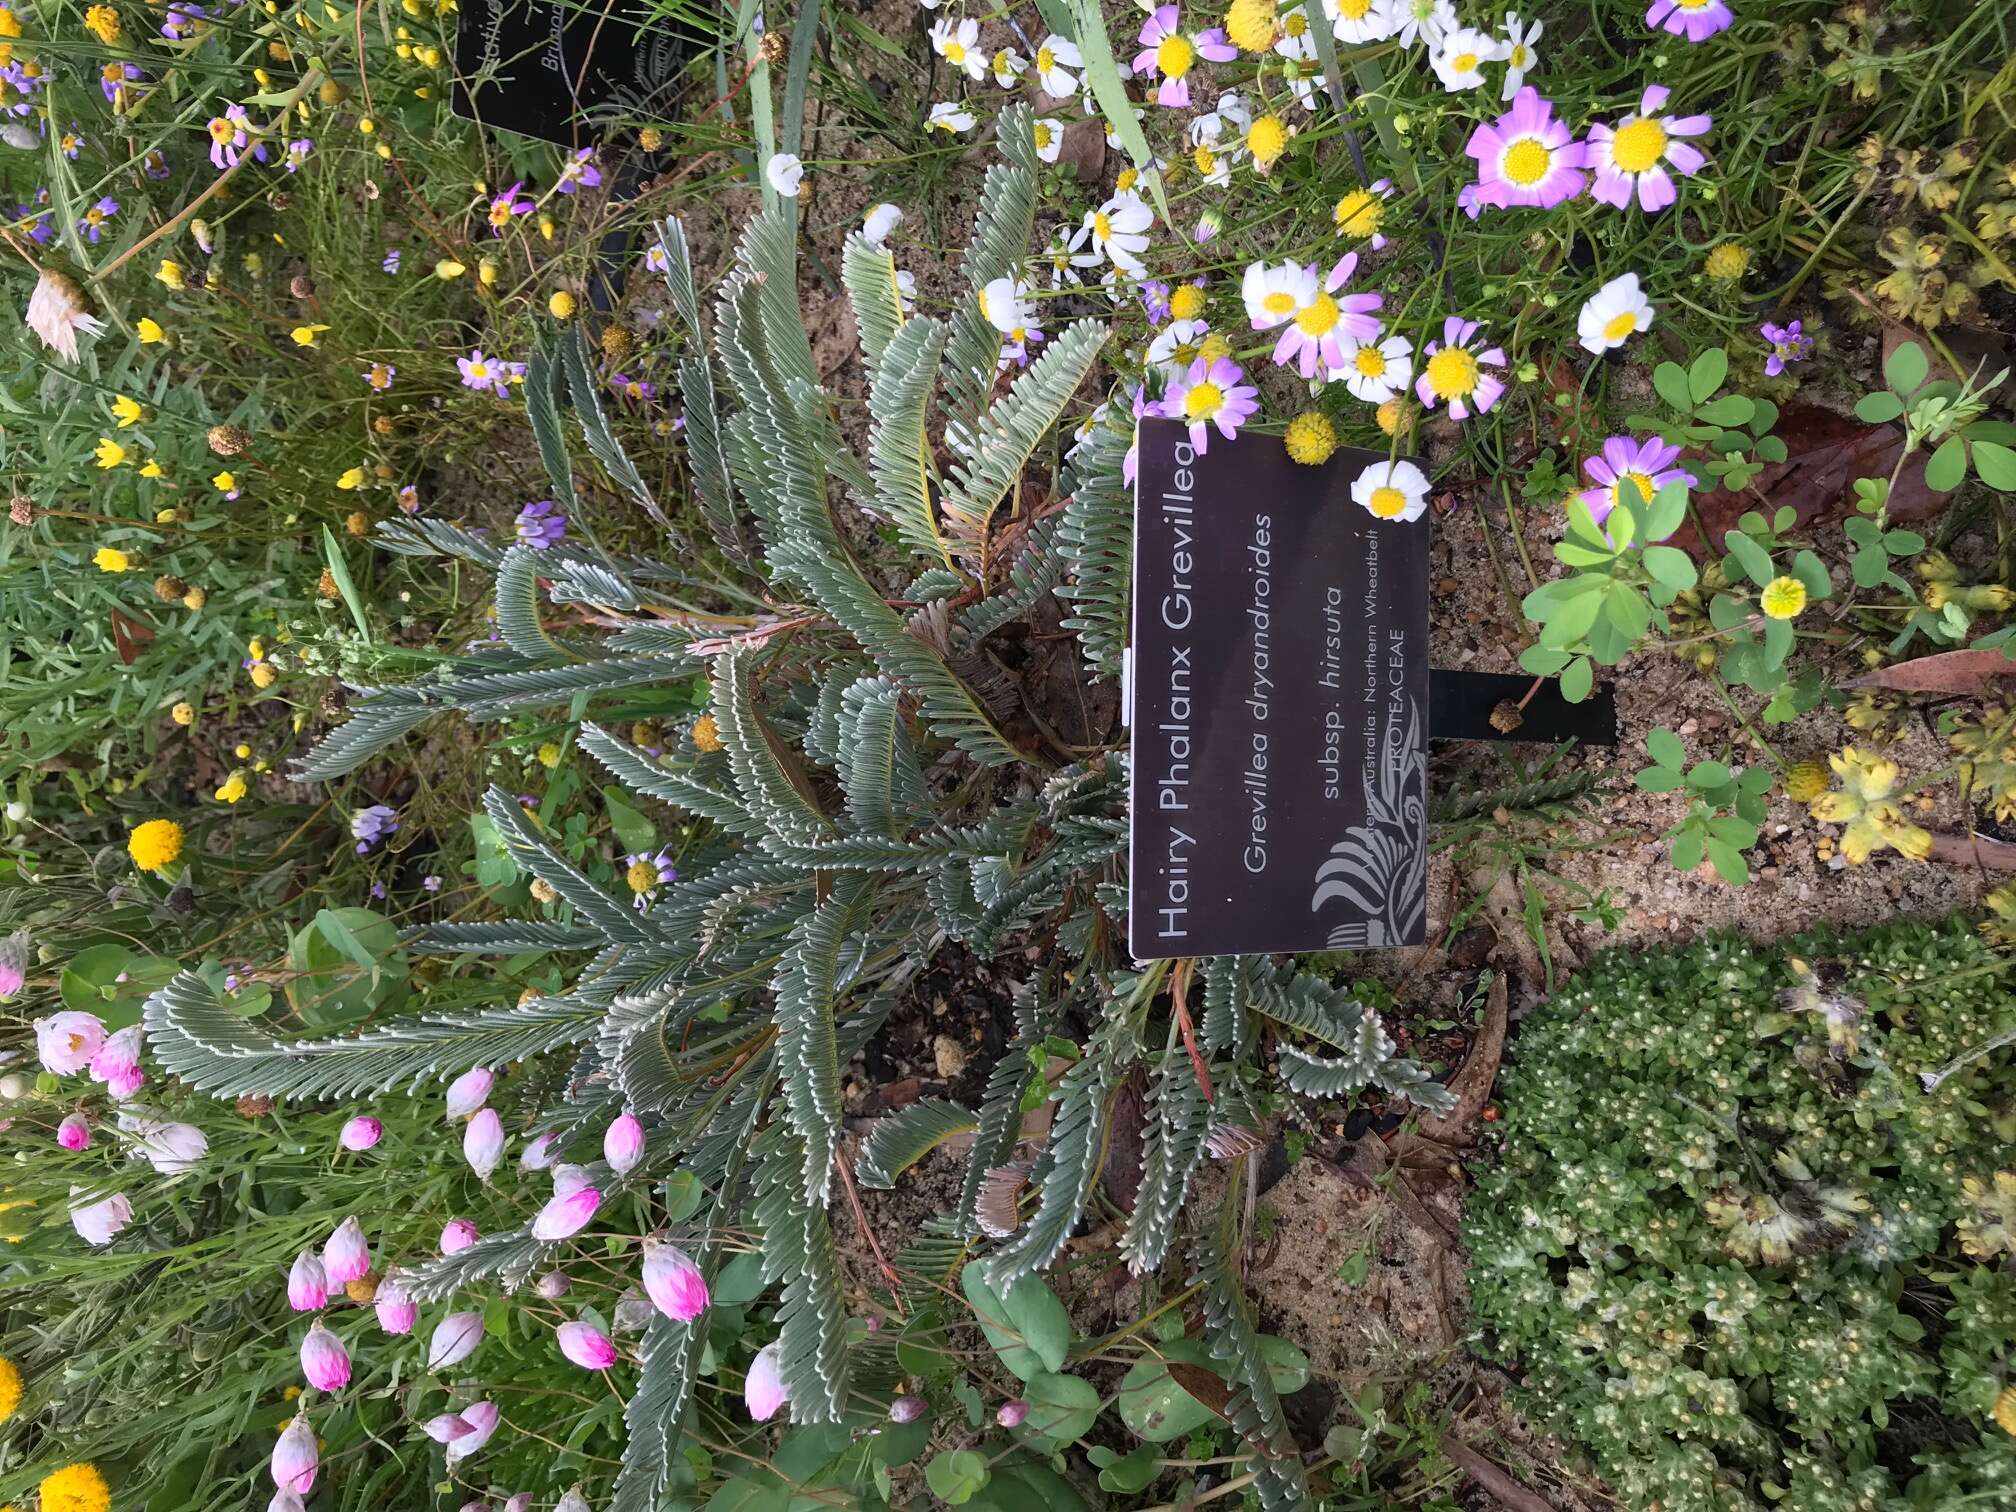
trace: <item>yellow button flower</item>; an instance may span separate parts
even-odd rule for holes
[[[238,486],[234,474],[227,470],[213,476],[212,481],[214,487],[223,492],[229,492]]]
[[[1760,606],[1765,614],[1772,619],[1789,620],[1797,616],[1807,604],[1808,593],[1804,583],[1795,577],[1782,574],[1765,586],[1760,597]]]
[[[110,574],[119,574],[130,570],[132,565],[131,557],[124,551],[109,547],[101,547],[96,550],[93,559],[95,565],[103,572]]]
[[[183,848],[183,831],[175,821],[164,819],[153,819],[144,822],[130,832],[127,849],[134,863],[143,870],[159,872],[178,858]]]

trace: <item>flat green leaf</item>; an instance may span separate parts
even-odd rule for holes
[[[1690,491],[1686,484],[1678,481],[1661,486],[1656,492],[1648,510],[1644,538],[1648,541],[1662,541],[1671,535],[1684,520]]]
[[[1044,1372],[1060,1370],[1069,1353],[1070,1323],[1068,1312],[1044,1283],[1035,1276],[1021,1277],[1004,1295],[987,1282],[978,1265],[968,1264],[961,1271],[961,1286],[975,1310],[984,1334],[1006,1368],[1025,1381]]]
[[[1074,1442],[1090,1430],[1098,1416],[1101,1400],[1099,1392],[1090,1382],[1075,1376],[1046,1372],[1029,1379],[1024,1388],[1022,1397],[1029,1405],[1028,1415],[1021,1427],[1020,1433],[1039,1440],[1037,1447],[1046,1453]]]
[[[1646,735],[1645,742],[1647,751],[1660,766],[1676,769],[1684,768],[1685,761],[1685,747],[1679,737],[1670,730],[1662,726],[1655,728]]]
[[[1693,871],[1700,863],[1703,856],[1703,836],[1699,830],[1690,828],[1685,830],[1673,839],[1670,851],[1670,861],[1675,868],[1682,871]]]
[[[1683,780],[1679,772],[1664,765],[1642,769],[1634,775],[1634,781],[1641,790],[1653,793],[1674,791],[1682,786]]]
[[[1688,385],[1691,401],[1696,406],[1702,405],[1712,397],[1727,376],[1728,360],[1726,352],[1720,348],[1711,348],[1698,354],[1694,359],[1688,371]]]
[[[370,632],[362,601],[337,540],[326,523],[322,528],[326,564],[332,579],[362,639],[368,644],[370,640]]]
[[[1915,342],[1904,342],[1894,349],[1884,364],[1884,379],[1889,388],[1897,395],[1909,395],[1925,382],[1928,372],[1928,360],[1922,348]]]
[[[1698,583],[1698,572],[1692,558],[1685,552],[1672,547],[1654,545],[1645,547],[1641,554],[1641,560],[1647,572],[1655,581],[1676,592],[1693,588]]]
[[[1782,664],[1793,648],[1796,638],[1792,624],[1789,620],[1771,619],[1767,618],[1764,623],[1764,643],[1767,659],[1767,665],[1774,668]]]
[[[1854,410],[1856,417],[1867,423],[1878,424],[1896,420],[1903,414],[1903,403],[1894,395],[1884,390],[1865,394],[1856,404]]]
[[[1831,579],[1825,566],[1814,552],[1802,549],[1795,555],[1791,568],[1791,574],[1806,588],[1809,600],[1823,600],[1831,595]]]
[[[1972,442],[1972,453],[1976,474],[1989,486],[2001,491],[2016,491],[2016,450],[1998,443],[1982,440]]]
[[[1572,658],[1569,652],[1533,644],[1520,654],[1519,663],[1522,669],[1537,676],[1550,676],[1559,673]]]
[[[925,1478],[932,1492],[950,1505],[960,1505],[968,1501],[988,1483],[991,1473],[987,1458],[974,1450],[954,1450],[936,1456],[926,1467]]]
[[[1939,492],[1950,492],[1964,481],[1966,474],[1966,450],[1964,442],[1957,436],[1949,436],[1934,452],[1926,463],[1925,480],[1928,487]]]
[[[1686,370],[1671,362],[1662,362],[1654,369],[1653,380],[1655,389],[1663,401],[1674,410],[1684,413],[1690,411],[1694,402]]]
[[[1726,547],[1744,573],[1759,587],[1768,584],[1776,575],[1769,553],[1761,546],[1741,531],[1729,531],[1724,538]]]
[[[1565,700],[1571,703],[1580,702],[1588,696],[1593,686],[1593,666],[1587,657],[1578,657],[1562,671],[1560,678],[1560,689]]]
[[[1722,426],[1746,426],[1752,417],[1754,407],[1751,400],[1743,396],[1731,394],[1721,396],[1697,408],[1696,413],[1701,419],[1709,423]]]

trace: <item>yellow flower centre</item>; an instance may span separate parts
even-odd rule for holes
[[[1185,393],[1184,410],[1186,418],[1194,421],[1212,418],[1223,405],[1224,394],[1217,384],[1206,381],[1191,388]]]
[[[964,45],[956,41],[948,41],[945,46],[944,55],[948,60],[956,65],[962,64],[967,54],[967,50]]]
[[[1613,161],[1619,170],[1628,173],[1644,172],[1655,166],[1664,154],[1668,143],[1667,132],[1657,120],[1642,117],[1619,128],[1613,136],[1611,147]]]
[[[1307,20],[1305,15],[1298,11],[1283,19],[1283,30],[1291,38],[1303,36],[1307,30]],[[1351,15],[1350,5],[1354,3],[1360,5],[1360,15],[1365,7],[1369,7],[1370,0],[1347,0],[1345,15]]]
[[[1215,172],[1216,162],[1215,155],[1208,144],[1199,143],[1193,151],[1192,158],[1198,174],[1207,176]]]
[[[1158,71],[1170,80],[1179,79],[1185,76],[1195,61],[1195,47],[1189,39],[1181,36],[1171,36],[1161,41],[1156,52],[1156,63]]]
[[[1713,0],[1676,0],[1676,7],[1683,11],[1693,11],[1705,8]]]
[[[1504,154],[1501,165],[1501,172],[1508,181],[1521,188],[1531,188],[1545,179],[1551,167],[1552,158],[1549,150],[1537,139],[1526,137],[1515,142]]]
[[[1364,19],[1371,10],[1372,0],[1339,0],[1338,8],[1341,19],[1354,21]]]
[[[643,894],[650,891],[658,885],[659,878],[657,868],[649,860],[641,859],[630,863],[626,873],[626,883],[634,894]]]
[[[1110,240],[1113,234],[1113,227],[1110,215],[1103,211],[1094,212],[1093,223],[1094,238],[1102,242]]]
[[[1193,319],[1200,315],[1204,307],[1205,299],[1204,292],[1193,284],[1186,284],[1176,289],[1170,297],[1170,311],[1172,319],[1182,320]]]
[[[1384,354],[1377,346],[1362,346],[1354,353],[1353,364],[1356,371],[1362,376],[1369,378],[1383,377],[1387,373],[1388,363]]]
[[[1779,619],[1791,619],[1800,613],[1806,605],[1808,594],[1803,582],[1791,576],[1780,576],[1766,586],[1761,596],[1761,606],[1768,617]]]
[[[1276,290],[1265,295],[1262,302],[1263,308],[1270,316],[1284,316],[1292,312],[1295,307],[1294,297],[1286,291]]]
[[[1434,394],[1443,400],[1466,397],[1476,390],[1479,377],[1479,363],[1474,355],[1461,347],[1447,347],[1435,353],[1426,364],[1425,375]]]
[[[208,131],[214,141],[220,145],[230,143],[235,133],[235,124],[223,117],[212,118],[208,125]]]
[[[1405,494],[1397,488],[1388,485],[1376,488],[1371,495],[1368,508],[1377,517],[1383,519],[1395,518],[1405,511],[1407,500]]]
[[[1054,51],[1047,47],[1040,47],[1036,53],[1036,67],[1039,73],[1049,73],[1054,67],[1056,61]]]
[[[993,56],[993,69],[998,74],[1010,72],[1011,54],[1008,49],[1002,49]]]
[[[1229,340],[1223,335],[1215,332],[1206,336],[1197,348],[1197,356],[1208,362],[1214,361],[1221,357],[1228,357],[1232,354]]]
[[[1621,505],[1627,501],[1623,490],[1628,485],[1635,489],[1636,495],[1635,503],[1642,507],[1651,503],[1657,487],[1650,475],[1641,471],[1632,471],[1620,475],[1612,485],[1611,496],[1614,505]]]
[[[1034,126],[1034,140],[1035,146],[1039,152],[1048,148],[1051,140],[1052,129],[1047,121],[1037,121]]]
[[[1379,229],[1383,216],[1383,204],[1379,197],[1366,190],[1357,190],[1340,200],[1334,212],[1335,224],[1346,234],[1358,237],[1368,237]]]
[[[1470,52],[1458,54],[1450,60],[1451,71],[1461,74],[1473,72],[1477,69],[1479,61],[1478,55]]]
[[[1311,337],[1321,337],[1335,328],[1339,315],[1339,308],[1334,298],[1326,292],[1318,295],[1314,301],[1296,313],[1295,322],[1299,330],[1305,335]]]
[[[1611,318],[1603,328],[1604,340],[1611,342],[1621,342],[1637,330],[1637,313],[1627,311]]]
[[[1115,179],[1115,187],[1117,192],[1123,193],[1133,188],[1139,177],[1138,170],[1130,166],[1122,169]]]

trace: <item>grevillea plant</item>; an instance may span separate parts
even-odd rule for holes
[[[1448,1100],[1350,993],[1320,975],[1251,958],[1124,968],[1125,763],[1117,753],[1061,751],[987,644],[1058,591],[1072,599],[1089,669],[1111,670],[1125,615],[1125,434],[1097,424],[1059,461],[1058,425],[1098,360],[1106,329],[1090,319],[1065,327],[1023,373],[996,389],[1000,336],[980,311],[980,291],[1023,270],[1036,202],[1037,165],[1027,112],[1006,110],[962,274],[971,294],[948,319],[905,316],[889,254],[858,232],[843,259],[870,390],[866,457],[849,450],[799,315],[789,210],[769,210],[748,226],[713,307],[712,363],[682,228],[663,225],[673,303],[693,344],[681,368],[693,494],[729,565],[716,596],[770,605],[757,619],[694,610],[685,570],[571,546],[498,548],[454,527],[416,520],[387,531],[394,550],[453,554],[495,569],[500,650],[438,680],[372,690],[303,766],[306,777],[340,776],[447,708],[479,720],[690,677],[698,656],[710,667],[711,707],[659,752],[583,717],[578,742],[627,790],[681,809],[701,826],[672,879],[645,863],[629,899],[595,883],[510,793],[490,790],[486,818],[546,909],[534,920],[434,924],[408,943],[417,952],[572,953],[580,964],[563,990],[464,1015],[419,1014],[343,1040],[277,1040],[186,972],[149,1001],[146,1028],[164,1065],[205,1092],[311,1099],[381,1090],[542,1056],[573,1058],[541,1123],[560,1149],[628,1112],[642,1121],[643,1147],[585,1165],[601,1198],[658,1200],[669,1177],[680,1185],[679,1237],[715,1277],[729,1236],[755,1230],[777,1337],[749,1365],[751,1397],[803,1424],[880,1420],[903,1372],[888,1336],[863,1328],[845,1294],[831,1213],[854,1185],[881,1187],[956,1134],[971,1144],[961,1199],[885,1277],[898,1316],[906,1286],[942,1293],[966,1267],[983,1290],[1007,1291],[1059,1258],[1097,1188],[1123,1084],[1145,1073],[1148,1096],[1141,1188],[1120,1248],[1137,1273],[1159,1270],[1179,1245],[1186,1194],[1206,1153],[1244,1157],[1258,1145],[1261,1022],[1277,1027],[1281,1078],[1297,1092],[1335,1097],[1372,1083],[1436,1109]],[[1013,939],[1029,967],[1013,998],[1014,1032],[975,1109],[929,1099],[883,1121],[851,1167],[842,1144],[841,1073],[947,941],[990,955]],[[1265,1506],[1308,1506],[1309,1492],[1226,1245],[1203,1237],[1193,1244],[1207,1349],[1231,1384],[1225,1415],[1247,1442]],[[705,1324],[658,1315],[644,1338],[615,1508],[656,1508],[686,1464],[681,1449],[709,1339]],[[660,506],[609,432],[578,339],[541,352],[526,375],[529,415],[563,509],[574,496],[560,393],[608,477],[660,520]],[[575,1231],[545,1218],[400,1271],[399,1287],[417,1301],[528,1280]],[[910,559],[908,582],[879,583],[848,510],[887,526]],[[541,614],[540,580],[553,604],[588,606],[602,636],[559,628]],[[1025,1111],[1053,1100],[1045,1135],[1025,1139]]]

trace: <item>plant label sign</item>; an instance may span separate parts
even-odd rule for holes
[[[666,22],[651,22],[648,0],[462,0],[457,19],[452,107],[456,114],[486,125],[572,147],[589,145],[601,130],[599,119],[631,119],[664,115],[675,77],[689,49]]]
[[[1208,451],[1195,447],[1185,423],[1153,417],[1139,422],[1128,705],[1131,725],[1130,951],[1138,959],[1418,945],[1426,934],[1429,519],[1403,492],[1352,491],[1368,468],[1386,469],[1384,454],[1342,448],[1317,468],[1293,463],[1277,436],[1209,437]]]

